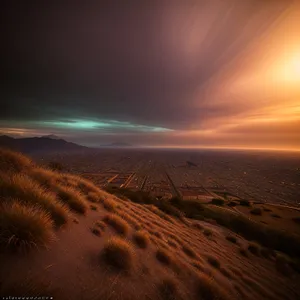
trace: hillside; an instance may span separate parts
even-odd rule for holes
[[[26,153],[31,153],[52,151],[78,151],[88,149],[87,147],[81,146],[74,143],[68,142],[62,139],[54,138],[51,136],[40,137],[24,138],[20,138],[16,139],[8,136],[2,135],[4,136],[0,136],[0,147],[3,147]]]
[[[24,155],[6,150],[0,150],[0,296],[50,296],[54,299],[159,299],[163,300],[224,299],[300,299],[300,278],[298,260],[300,243],[297,235],[289,235],[286,231],[274,230],[243,217],[241,213],[252,205],[252,210],[258,207],[246,202],[235,204],[236,210],[224,205],[220,199],[215,199],[207,206],[174,198],[171,202],[159,202],[145,194],[135,194],[126,190],[103,191],[89,181],[71,174],[55,172],[38,166]],[[246,240],[249,236],[257,242]]]

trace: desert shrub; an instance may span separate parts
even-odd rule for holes
[[[233,243],[237,243],[237,238],[235,236],[229,235],[225,237],[227,238],[226,239],[231,242]]]
[[[0,247],[12,250],[28,250],[33,247],[45,246],[54,239],[54,235],[53,226],[54,226],[53,222],[49,214],[48,214],[43,210],[36,206],[28,205],[24,205],[15,200],[14,201],[2,203],[0,207],[1,212],[0,217]]]
[[[156,252],[156,259],[163,264],[167,265],[171,265],[172,261],[172,259],[171,255],[164,250],[162,249],[158,249]]]
[[[251,206],[251,202],[248,200],[242,199],[240,200],[239,201],[239,202],[241,206],[245,206],[250,207]]]
[[[94,227],[92,229],[91,227],[91,231],[94,235],[98,236],[101,236],[101,232],[98,228]]]
[[[261,248],[262,247],[258,244],[254,242],[250,242],[252,243],[249,243],[248,248],[249,251],[253,254],[257,256],[260,256]]]
[[[251,214],[256,215],[262,215],[262,209],[257,207],[253,209],[250,211]]]
[[[185,245],[183,245],[182,248],[183,252],[188,256],[194,258],[196,257],[196,252],[195,254],[194,250],[189,247]]]
[[[52,183],[59,178],[59,174],[56,173],[46,169],[37,167],[39,168],[34,168],[30,170],[29,171],[29,176],[38,182],[42,185],[48,188],[50,188]]]
[[[224,205],[225,201],[223,199],[219,198],[213,198],[211,201],[212,204],[216,205],[220,205],[220,206]]]
[[[179,284],[175,279],[171,278],[165,278],[160,282],[158,287],[161,298],[165,300],[176,300],[183,299],[181,293],[181,292],[178,287]]]
[[[207,260],[210,265],[217,269],[221,268],[220,267],[220,263],[219,260],[212,256],[207,256]]]
[[[104,208],[108,211],[112,212],[116,210],[116,201],[112,200],[114,199],[106,198],[105,200],[104,198],[102,203]]]
[[[121,270],[125,270],[127,271],[133,268],[134,264],[135,253],[133,248],[126,240],[116,237],[112,237],[104,246],[102,254],[102,257],[107,264],[121,271]]]
[[[6,172],[19,172],[25,169],[27,169],[33,165],[32,161],[27,157],[21,153],[17,152],[7,149],[0,148],[0,167],[1,171]]]
[[[50,214],[57,226],[63,225],[67,222],[68,218],[68,211],[67,207],[58,201],[54,194],[48,192],[40,185],[36,182],[31,179],[27,176],[20,174],[15,174],[11,176],[8,176],[0,173],[0,196],[6,199],[13,198],[17,198],[21,202],[26,204],[37,205],[44,209],[44,210]]]
[[[216,283],[213,277],[209,277],[204,274],[200,274],[202,275],[198,275],[196,285],[196,291],[197,299],[206,300],[228,300],[232,298],[228,295],[228,294],[220,285]]]
[[[96,221],[95,224],[95,226],[99,227],[101,230],[105,230],[106,226],[106,225],[107,224],[102,221]]]
[[[203,234],[208,237],[211,237],[213,234],[211,230],[206,228],[206,229],[203,230]]]
[[[60,200],[61,200],[69,206],[71,210],[73,210],[78,213],[83,214],[87,211],[87,204],[85,200],[85,199],[80,192],[71,187],[67,187],[60,185],[56,185],[54,188]]]
[[[141,248],[146,248],[148,246],[149,242],[149,237],[146,231],[141,230],[134,233],[133,238],[134,242]]]
[[[99,196],[96,192],[89,192],[87,196],[87,200],[89,200],[91,202],[95,202],[95,203],[99,202],[100,197]]]
[[[104,217],[103,220],[105,222],[115,229],[116,232],[122,235],[126,235],[128,233],[129,229],[128,223],[122,219],[122,218],[115,214],[109,214]]]

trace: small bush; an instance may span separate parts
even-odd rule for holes
[[[235,236],[230,235],[225,237],[227,238],[226,239],[231,242],[233,243],[237,243],[237,238]]]
[[[104,217],[103,220],[105,222],[115,229],[116,231],[117,232],[122,235],[126,235],[128,233],[129,229],[128,223],[122,219],[122,218],[117,215],[113,214],[109,214]]]
[[[0,148],[0,167],[1,171],[6,172],[19,172],[32,166],[32,162],[29,158],[18,152],[16,152],[6,149]]]
[[[254,215],[258,215],[261,216],[262,214],[262,209],[257,207],[257,208],[252,209],[250,212],[250,213]]]
[[[106,226],[106,224],[102,221],[97,221],[96,223],[95,221],[95,226],[99,227],[101,230],[105,230]]]
[[[149,242],[149,237],[147,233],[147,232],[141,230],[136,232],[135,232],[133,236],[133,239],[137,245],[141,248],[146,248],[148,246]]]
[[[179,288],[178,287],[178,283],[175,279],[171,278],[166,278],[162,280],[159,285],[159,292],[163,300],[177,300],[182,299],[182,296],[180,294]]]
[[[48,192],[40,185],[36,182],[31,179],[27,176],[21,174],[17,174],[10,176],[5,175],[0,173],[0,195],[4,198],[17,198],[21,202],[25,204],[33,205],[37,205],[44,209],[47,212],[49,212],[54,221],[57,226],[60,226],[64,224],[68,221],[68,209],[61,202],[57,200],[54,194]]]
[[[99,196],[97,193],[93,192],[89,192],[87,196],[87,200],[91,201],[89,202],[93,202],[95,203],[99,202],[100,197]]]
[[[113,200],[109,198],[105,198],[107,199],[103,199],[103,204],[104,208],[108,211],[113,212],[116,210],[116,201]]]
[[[101,236],[101,231],[97,228],[95,227],[91,229],[92,233],[97,236]]]
[[[53,222],[49,214],[36,206],[24,205],[15,200],[10,203],[2,203],[0,208],[1,212],[0,217],[0,246],[11,250],[28,250],[33,247],[45,246],[53,240],[54,235],[53,226]]]
[[[163,264],[168,265],[170,265],[172,261],[172,259],[170,255],[164,250],[162,249],[158,249],[156,252],[156,256],[157,260]]]
[[[213,198],[211,202],[212,204],[216,205],[223,206],[225,202],[223,199],[219,198]]]
[[[261,248],[262,247],[258,244],[254,242],[250,242],[252,243],[249,243],[248,248],[249,251],[253,254],[257,256],[260,256]]]
[[[215,257],[209,256],[207,258],[208,263],[212,266],[217,269],[220,269],[220,264],[219,259],[218,261]]]
[[[134,264],[134,259],[135,253],[133,247],[125,240],[117,237],[113,237],[105,244],[103,249],[102,256],[107,264],[118,270],[124,270],[128,271],[133,268]]]
[[[196,257],[196,252],[195,254],[194,250],[189,247],[185,245],[183,245],[182,248],[183,252],[188,256],[194,258]]]
[[[56,185],[54,189],[57,193],[58,197],[65,203],[73,210],[76,212],[81,214],[85,214],[87,210],[87,205],[85,200],[83,196],[78,191],[71,187],[65,187],[60,185]]]
[[[218,284],[216,283],[213,277],[208,277],[207,275],[203,274],[200,276],[199,274],[198,276],[196,284],[196,293],[199,298],[196,299],[207,300],[227,300],[231,299],[224,289],[223,291],[222,287]]]

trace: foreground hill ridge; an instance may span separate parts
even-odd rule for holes
[[[179,211],[164,209],[152,204],[134,203],[126,197],[118,197],[100,189],[91,182],[75,175],[63,173],[40,167],[22,154],[6,150],[0,150],[0,260],[1,264],[0,277],[0,295],[55,295],[57,299],[239,299],[297,299],[299,295],[299,275],[288,265],[284,254],[269,251],[256,243],[249,242],[242,237],[210,220],[209,222],[187,218]]]

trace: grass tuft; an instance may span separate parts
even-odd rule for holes
[[[97,211],[97,206],[95,205],[90,205],[90,209],[96,211]]]
[[[115,214],[107,214],[103,219],[103,221],[115,229],[116,232],[122,235],[127,235],[127,234],[129,230],[129,226],[127,222],[117,215]]]
[[[149,243],[149,237],[146,231],[142,230],[138,230],[140,231],[135,232],[133,236],[133,239],[136,244],[141,248],[147,248],[147,247]]]
[[[86,202],[84,198],[80,192],[71,187],[67,187],[59,185],[56,185],[54,189],[56,191],[59,198],[60,199],[70,207],[70,209],[76,212],[81,214],[85,214],[87,210],[87,206]]]
[[[219,260],[212,256],[207,256],[207,260],[210,265],[217,269],[220,269],[220,264]]]
[[[92,229],[91,227],[91,231],[94,235],[98,236],[101,236],[102,233],[101,232],[98,228],[94,227]]]
[[[237,243],[237,238],[235,236],[229,235],[225,237],[227,238],[226,239],[231,242],[233,243]]]
[[[127,271],[133,268],[135,255],[134,248],[125,240],[118,237],[112,237],[104,246],[102,254],[102,256],[105,262],[109,265],[118,270],[125,270]]]
[[[35,205],[39,206],[50,214],[54,221],[57,226],[60,226],[68,222],[68,211],[67,207],[57,200],[54,194],[48,192],[40,185],[36,182],[31,179],[27,176],[20,174],[15,174],[11,176],[6,175],[0,173],[0,196],[7,199],[13,198],[17,198],[21,202],[26,204]]]
[[[158,287],[161,298],[165,300],[177,300],[182,299],[182,296],[180,295],[180,291],[178,287],[178,283],[175,279],[171,278],[164,278],[160,283]]]
[[[189,247],[185,245],[183,245],[182,248],[183,252],[188,256],[192,258],[195,258],[197,256],[193,249],[192,249]]]
[[[48,214],[37,206],[24,205],[15,200],[10,203],[2,203],[0,208],[1,212],[0,217],[0,247],[5,248],[11,251],[18,250],[24,250],[26,251],[33,247],[45,246],[52,241],[54,237],[53,222],[49,214]]]
[[[261,248],[262,247],[258,244],[254,242],[250,242],[252,243],[249,243],[248,248],[249,251],[253,254],[257,256],[260,256]]]
[[[158,249],[156,252],[156,256],[157,260],[163,264],[167,265],[171,265],[172,261],[172,258],[166,251],[162,249]]]
[[[220,285],[216,283],[213,277],[209,277],[205,274],[201,274],[201,276],[199,275],[197,279],[196,286],[196,292],[199,297],[198,299],[207,300],[227,300],[231,299],[227,293]]]
[[[216,205],[223,206],[225,202],[226,201],[220,198],[214,198],[211,200],[211,204]]]
[[[29,158],[18,152],[16,152],[6,149],[0,148],[0,167],[1,171],[6,172],[20,172],[27,168],[31,167],[33,165],[31,160]]]

